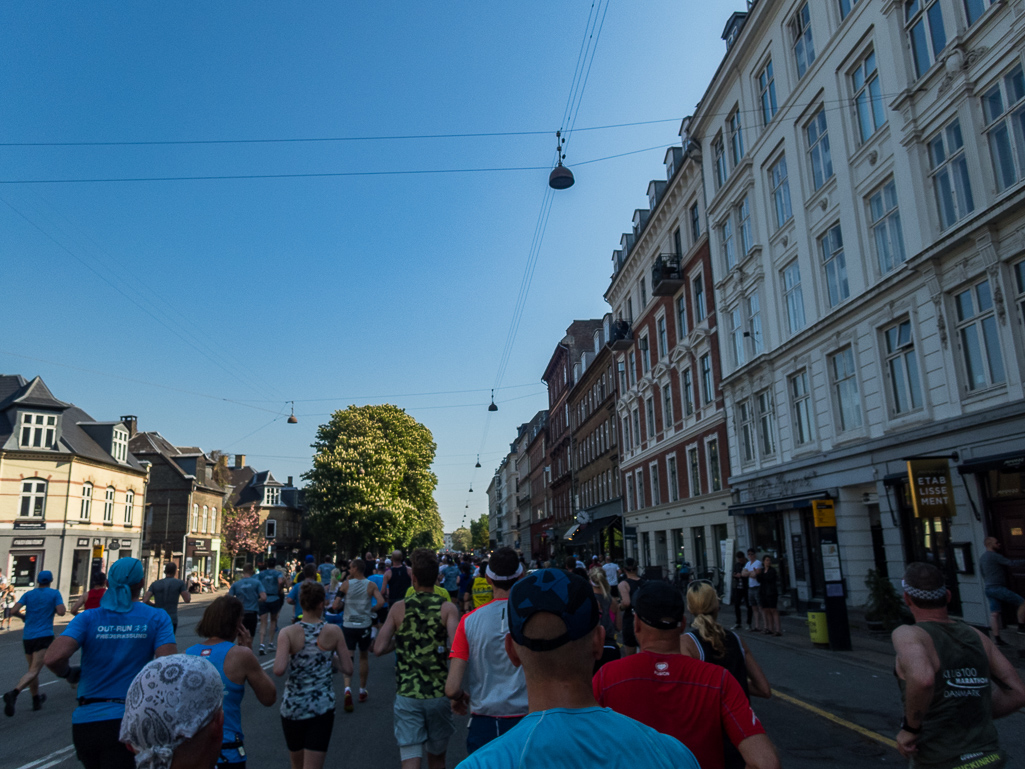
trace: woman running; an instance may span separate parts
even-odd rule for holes
[[[777,569],[772,565],[772,559],[771,555],[765,555],[762,560],[763,564],[763,569],[759,578],[760,584],[759,604],[762,608],[765,616],[764,621],[765,627],[763,631],[767,635],[782,636],[780,620],[778,609],[779,589],[779,577]]]
[[[71,614],[76,615],[81,611],[100,607],[100,599],[106,591],[106,576],[104,572],[100,571],[94,573],[91,582],[91,587],[88,592],[80,596],[70,608]]]
[[[291,663],[291,672],[287,680],[281,706],[282,723],[292,769],[321,769],[324,764],[334,722],[335,708],[335,692],[332,677],[336,664],[346,677],[353,673],[352,660],[341,628],[323,621],[325,592],[323,584],[307,581],[300,586],[299,599],[303,614],[302,620],[280,631],[274,666],[274,675],[283,676]]]
[[[595,662],[594,673],[598,671],[603,665],[611,661],[620,659],[620,652],[616,637],[616,629],[619,618],[619,607],[618,602],[613,600],[610,587],[605,573],[601,567],[595,565],[588,574],[599,607],[600,615],[600,622],[605,631],[605,636],[603,654],[601,658]]]
[[[206,609],[196,629],[197,634],[206,640],[187,649],[185,655],[201,657],[212,663],[219,673],[223,687],[223,709],[224,713],[223,736],[220,755],[217,764],[218,769],[246,769],[246,756],[241,719],[241,702],[245,693],[245,683],[249,684],[259,702],[267,707],[275,703],[277,691],[273,681],[262,668],[252,650],[252,637],[242,623],[244,606],[240,600],[232,596],[221,596],[214,600]]]

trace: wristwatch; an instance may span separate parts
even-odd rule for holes
[[[908,723],[905,714],[901,720],[900,729],[914,735],[920,734],[922,730],[922,726],[916,727],[911,727]]]

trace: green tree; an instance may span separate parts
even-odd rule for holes
[[[382,549],[394,546],[439,548],[443,543],[442,523],[434,497],[437,478],[430,469],[437,449],[430,431],[395,405],[349,407],[335,412],[329,422],[318,427],[312,469],[302,476],[306,481],[307,522],[314,539],[324,548],[334,542],[345,553],[358,553],[369,547]]]
[[[464,527],[460,527],[453,532],[452,537],[452,547],[455,551],[462,552],[469,552],[472,548],[472,539],[470,530]]]
[[[489,546],[489,525],[488,516],[485,514],[480,516],[477,520],[471,520],[470,527],[472,545],[474,549],[487,550]]]

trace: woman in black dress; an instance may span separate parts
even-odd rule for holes
[[[765,628],[762,632],[769,635],[780,636],[782,635],[778,609],[779,587],[779,574],[772,564],[772,556],[766,555],[762,559],[763,571],[759,577],[760,585],[760,593],[759,600],[765,616]]]

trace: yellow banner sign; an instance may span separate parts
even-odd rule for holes
[[[814,527],[819,528],[836,527],[835,501],[826,499],[828,500],[813,500],[811,503],[814,521]]]
[[[918,518],[951,517],[956,516],[956,507],[953,495],[953,488],[948,460],[942,457],[941,459],[922,459],[908,460],[907,464],[910,490],[914,515]]]

